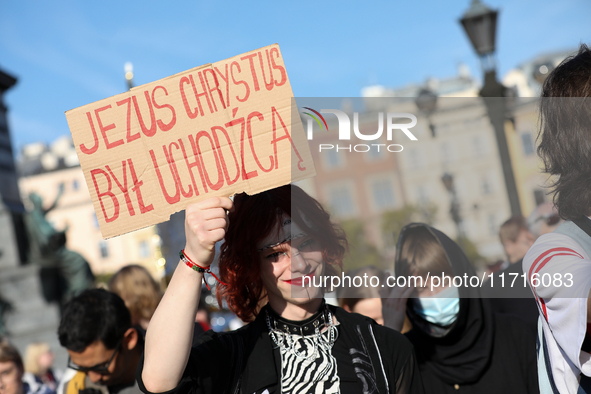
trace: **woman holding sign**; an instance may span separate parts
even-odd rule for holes
[[[411,345],[401,334],[376,324],[373,320],[327,305],[323,298],[323,288],[313,286],[322,276],[335,274],[346,249],[346,241],[340,230],[329,221],[329,216],[319,203],[297,187],[288,185],[252,196],[238,194],[233,202],[228,198],[212,198],[189,206],[186,211],[186,245],[167,291],[153,317],[146,338],[145,361],[138,373],[139,385],[145,393],[355,393],[368,392],[391,393],[423,393],[422,385]],[[239,317],[249,321],[255,315],[255,320],[237,331],[220,334],[208,331],[191,350],[192,331],[204,272],[214,259],[214,244],[222,239],[219,294]],[[266,297],[269,303],[260,309],[259,302]]]

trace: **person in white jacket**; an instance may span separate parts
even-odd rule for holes
[[[534,294],[540,314],[538,329],[538,375],[541,393],[591,393],[591,316],[589,312],[591,283],[591,189],[589,181],[591,177],[591,50],[585,45],[581,45],[579,52],[563,61],[548,77],[544,83],[541,102],[541,125],[538,152],[544,162],[546,173],[554,176],[554,202],[561,218],[567,220],[553,232],[540,236],[524,258],[523,267]]]

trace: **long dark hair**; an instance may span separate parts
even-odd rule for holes
[[[588,216],[591,212],[591,136],[591,100],[591,51],[586,45],[582,44],[577,54],[566,59],[550,73],[543,85],[540,113],[541,125],[538,137],[539,141],[538,153],[544,163],[544,171],[558,177],[553,183],[554,201],[561,217],[565,219],[574,219],[583,214]]]

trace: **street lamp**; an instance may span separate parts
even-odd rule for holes
[[[437,94],[428,88],[426,87],[420,90],[415,101],[417,108],[423,113],[424,113],[428,121],[430,132],[431,130],[431,136],[435,138],[435,128],[431,120],[431,114],[435,111],[437,102]]]
[[[554,68],[554,66],[551,61],[550,63],[549,61],[544,63],[534,65],[533,77],[541,86],[549,74]]]
[[[456,191],[454,185],[454,179],[452,174],[446,172],[442,175],[441,179],[443,184],[445,188],[449,194],[451,199],[450,206],[450,214],[452,219],[456,226],[457,236],[458,243],[462,246],[464,236],[461,223],[460,206]]]
[[[130,90],[134,87],[133,78],[133,66],[131,62],[127,62],[124,64],[125,78],[127,83],[128,89],[129,90]]]
[[[507,88],[497,81],[496,74],[496,66],[494,57],[495,47],[496,27],[498,12],[489,8],[478,0],[472,0],[472,4],[460,21],[474,48],[481,60],[481,64],[484,72],[484,84],[479,93],[484,100],[488,115],[494,130],[510,206],[512,216],[521,214],[520,203],[507,142],[504,125],[506,113],[506,106]]]
[[[471,6],[466,12],[460,21],[474,48],[481,59],[483,68],[487,71],[495,68],[494,58],[496,34],[496,27],[498,12],[489,8],[478,0],[473,0]]]

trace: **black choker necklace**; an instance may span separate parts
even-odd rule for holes
[[[332,314],[323,299],[320,309],[311,317],[302,321],[294,321],[283,318],[276,313],[268,305],[266,309],[266,318],[269,334],[273,340],[276,346],[280,348],[282,352],[291,352],[299,358],[309,358],[313,356],[318,357],[317,349],[320,348],[326,351],[330,351],[337,337],[338,332],[334,323]]]
[[[286,333],[294,334],[307,335],[314,333],[316,328],[328,324],[328,315],[330,312],[328,308],[323,299],[323,301],[318,311],[310,317],[301,321],[295,321],[284,318],[280,316],[269,306],[267,306],[267,315],[270,321],[272,329],[280,330]]]

